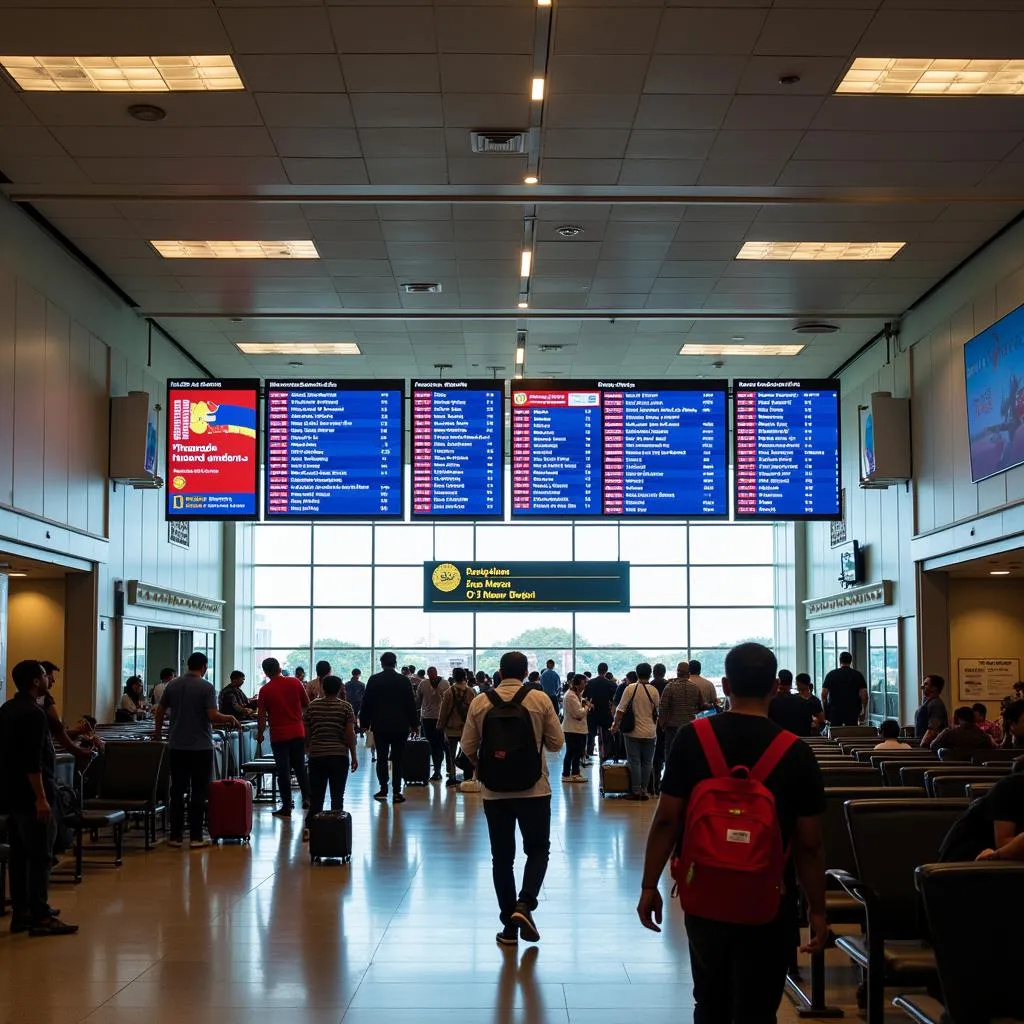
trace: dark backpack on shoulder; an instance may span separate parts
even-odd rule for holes
[[[478,775],[483,785],[494,792],[516,792],[528,790],[542,778],[543,766],[530,712],[522,705],[530,689],[523,685],[510,701],[505,701],[493,690],[487,692],[488,699],[492,705],[483,718],[481,743],[478,754]]]

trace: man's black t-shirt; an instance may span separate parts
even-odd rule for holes
[[[1014,823],[1015,835],[1024,830],[1024,775],[1013,775],[1002,779],[982,798],[975,801],[955,822],[940,847],[939,860],[943,862],[974,861],[983,850],[993,848],[995,842],[994,821],[1010,821]]]
[[[860,694],[867,686],[864,676],[858,670],[844,666],[828,672],[822,685],[823,690],[828,690],[829,697],[826,712],[828,721],[833,724],[850,723],[855,724],[861,713],[862,704]]]
[[[794,832],[797,818],[821,815],[825,807],[822,776],[811,748],[803,742],[795,742],[766,781],[766,786],[774,794],[783,842],[788,843]],[[760,759],[781,729],[767,718],[728,712],[712,717],[710,722],[728,765],[751,767]],[[688,724],[680,729],[668,755],[661,790],[669,796],[687,800],[695,785],[712,776],[693,726]]]
[[[808,736],[812,734],[812,720],[814,712],[811,701],[794,694],[779,694],[769,703],[768,718],[781,728],[800,736]]]
[[[589,715],[592,727],[610,728],[613,718],[613,700],[616,688],[613,682],[604,677],[598,676],[591,679],[587,684],[584,690],[584,698],[592,702],[592,709]]]
[[[7,813],[30,813],[35,807],[35,794],[28,780],[29,775],[39,773],[48,801],[54,800],[55,754],[50,735],[46,713],[28,693],[19,692],[0,708],[0,811]]]

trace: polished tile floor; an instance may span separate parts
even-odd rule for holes
[[[479,795],[462,795],[439,784],[408,790],[408,802],[396,808],[374,803],[375,780],[368,758],[350,781],[345,803],[355,822],[353,863],[310,866],[301,838],[301,816],[285,823],[271,818],[269,805],[258,805],[252,846],[228,846],[199,851],[129,849],[123,868],[87,866],[83,885],[54,885],[51,902],[82,929],[76,937],[42,940],[9,935],[0,921],[0,1024],[264,1024],[300,1021],[316,1024],[386,1024],[404,1017],[418,1024],[577,1024],[678,1024],[691,1018],[692,1000],[684,931],[678,907],[672,907],[661,936],[642,930],[634,914],[646,831],[653,805],[600,799],[596,784],[560,785],[553,758],[554,787],[551,864],[537,917],[541,944],[503,951],[493,941],[498,924],[491,880],[485,821]],[[779,1019],[795,1018],[785,999]]]

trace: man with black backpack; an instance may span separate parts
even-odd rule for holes
[[[726,657],[726,695],[731,698],[730,711],[681,727],[669,752],[659,805],[648,838],[638,914],[644,927],[660,932],[663,902],[657,887],[664,865],[672,857],[672,874],[685,915],[694,987],[694,1024],[724,1024],[741,1021],[775,1021],[791,959],[795,901],[785,897],[784,877],[791,857],[809,909],[811,936],[806,952],[822,950],[826,941],[824,860],[821,832],[824,797],[822,777],[810,747],[766,718],[769,704],[778,687],[776,656],[761,644],[747,643],[735,647]]]
[[[537,942],[540,936],[532,916],[548,865],[550,841],[551,790],[544,750],[555,752],[562,748],[565,738],[550,698],[541,690],[532,690],[523,685],[529,668],[526,656],[519,652],[507,652],[501,657],[501,685],[473,699],[461,738],[461,748],[476,768],[481,785],[492,855],[492,873],[503,929],[495,937],[501,946],[516,946],[520,934],[526,941]],[[521,834],[526,858],[522,887],[517,893],[514,869],[517,825]]]

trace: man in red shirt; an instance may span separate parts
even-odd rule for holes
[[[283,675],[279,661],[273,657],[263,660],[262,667],[268,681],[258,693],[258,721],[257,742],[262,743],[269,716],[271,735],[271,747],[275,761],[282,806],[273,813],[275,817],[290,818],[293,807],[291,792],[291,773],[294,769],[300,788],[304,809],[309,807],[309,787],[305,761],[305,729],[302,716],[309,699],[306,689],[297,678]]]

